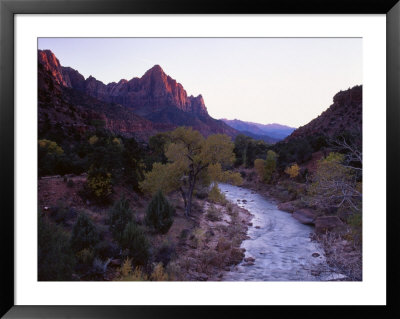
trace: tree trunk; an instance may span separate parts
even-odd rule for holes
[[[185,211],[185,216],[188,217],[189,217],[189,216],[191,209],[191,198],[189,198],[188,201]]]
[[[187,194],[187,203],[186,207],[185,212],[186,217],[188,217],[191,212],[192,200],[193,193],[196,180],[196,176],[197,174],[190,173],[189,176],[189,186]]]
[[[191,212],[192,201],[192,197],[194,188],[194,183],[190,185],[188,192],[187,204],[185,212],[186,216],[187,218]]]
[[[184,206],[186,210],[187,204],[187,202],[186,195],[182,187],[180,187],[180,191],[182,195],[184,202]]]

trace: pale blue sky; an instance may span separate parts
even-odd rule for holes
[[[189,95],[202,94],[210,115],[216,118],[238,119],[262,123],[278,123],[297,127],[306,124],[331,105],[333,95],[339,91],[362,83],[362,39],[358,38],[39,38],[39,49],[51,49],[63,66],[69,66],[77,70],[86,78],[90,75],[105,83],[140,77],[155,64],[159,64],[167,74],[181,83]]]

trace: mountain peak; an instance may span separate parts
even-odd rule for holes
[[[147,71],[146,71],[145,75],[148,74],[156,74],[165,75],[165,73],[161,66],[157,64],[155,65]]]
[[[128,81],[124,79],[117,82],[112,82],[106,85],[91,75],[85,79],[79,72],[68,67],[62,67],[58,60],[50,50],[42,51],[39,50],[39,63],[45,64],[45,69],[51,72],[53,76],[60,85],[77,89],[91,96],[106,102],[118,103],[131,108],[139,115],[144,116],[161,110],[167,107],[175,107],[184,112],[199,115],[209,116],[203,98],[200,94],[196,97],[188,96],[182,85],[165,73],[161,66],[157,64],[150,69],[140,78],[134,78]]]
[[[69,82],[64,79],[64,75],[63,74],[61,65],[59,61],[55,55],[51,50],[38,50],[38,59],[39,61],[46,71],[50,72],[57,83],[63,86],[70,87],[71,85]]]
[[[163,70],[161,66],[157,64],[156,64],[151,68],[149,69],[152,70],[158,70],[163,72]]]
[[[52,121],[60,121],[67,126],[79,127],[80,132],[83,133],[90,128],[90,119],[104,119],[106,129],[122,135],[139,137],[145,140],[158,131],[170,130],[178,126],[189,126],[197,130],[205,136],[216,133],[227,134],[232,137],[236,136],[238,132],[224,123],[216,120],[209,116],[202,95],[195,96],[188,96],[183,86],[174,79],[167,75],[159,65],[155,65],[141,77],[135,77],[128,81],[124,79],[106,84],[96,79],[92,76],[86,78],[76,70],[69,67],[63,67],[51,51],[38,51],[38,58],[39,115],[43,124],[46,118],[51,118]],[[60,112],[61,108],[52,107],[59,104],[68,107],[74,106],[74,112]],[[71,88],[65,91],[63,87]]]

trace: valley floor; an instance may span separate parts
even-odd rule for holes
[[[225,271],[229,271],[230,267],[241,262],[244,257],[244,249],[240,248],[241,243],[246,237],[247,229],[251,219],[250,212],[236,205],[226,203],[222,204],[212,203],[203,199],[194,198],[192,213],[188,219],[184,215],[183,201],[179,193],[174,193],[168,199],[176,208],[173,224],[167,234],[163,235],[147,232],[155,256],[163,246],[171,248],[165,257],[170,260],[166,269],[169,274],[169,280],[200,281],[220,281]],[[107,213],[108,207],[100,207],[88,201],[83,200],[79,193],[82,189],[86,180],[86,175],[68,177],[72,182],[67,183],[62,177],[44,177],[38,181],[39,191],[38,197],[40,210],[51,219],[58,218],[53,216],[56,208],[62,206],[67,207],[70,212],[57,221],[67,232],[71,232],[78,212],[83,211],[90,217],[100,231],[103,240],[112,241],[112,236],[107,225],[108,214]],[[137,194],[128,189],[115,186],[113,200],[118,200],[123,194],[130,201],[136,223],[142,224],[150,197]],[[118,280],[121,276],[120,270],[123,262],[119,256],[113,256],[104,273],[100,274],[95,278],[82,275],[74,275],[74,280]]]
[[[245,249],[240,246],[247,237],[248,226],[252,226],[252,214],[235,203],[212,203],[206,199],[201,199],[194,197],[192,213],[188,219],[184,215],[184,207],[182,198],[179,193],[174,193],[167,198],[176,208],[173,225],[165,235],[156,234],[148,230],[146,232],[151,243],[153,256],[157,255],[164,247],[168,248],[162,257],[168,264],[165,268],[169,275],[168,280],[191,281],[216,281],[223,280],[224,275],[242,261],[245,255]],[[113,242],[107,223],[109,207],[101,207],[82,199],[80,193],[86,181],[86,175],[68,177],[68,184],[63,177],[44,177],[38,181],[39,191],[39,206],[42,212],[54,220],[53,212],[55,208],[62,206],[67,207],[69,213],[62,216],[61,220],[56,220],[67,232],[71,232],[78,212],[83,211],[89,216],[99,229],[103,240]],[[347,276],[347,280],[362,280],[362,256],[361,245],[355,245],[347,239],[344,233],[331,231],[323,234],[314,233],[311,238],[323,246],[328,264]],[[247,188],[267,198],[276,204],[289,202],[296,207],[296,201],[290,196],[289,192],[278,185],[268,185],[258,182],[250,170],[245,170],[246,175],[242,187]],[[130,201],[136,223],[143,224],[146,208],[151,198],[147,196],[139,195],[125,187],[114,187],[113,201],[117,200],[123,195]],[[121,268],[123,260],[117,255],[112,257],[105,272],[99,275],[94,279],[83,274],[74,276],[74,280],[119,280],[121,276]],[[155,256],[153,262],[158,262]]]

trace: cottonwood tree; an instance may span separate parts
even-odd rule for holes
[[[317,169],[312,178],[313,181],[308,190],[311,197],[311,202],[324,210],[328,210],[332,208],[341,209],[347,209],[357,213],[361,212],[362,192],[361,182],[358,180],[357,173],[355,169],[346,164],[345,155],[339,153],[331,152],[326,158],[319,161],[317,165]]]
[[[261,181],[268,183],[270,183],[272,179],[273,173],[275,172],[277,164],[277,159],[278,155],[273,151],[272,150],[268,150],[265,160],[261,159],[256,159],[254,162],[254,167]]]
[[[261,181],[264,181],[265,177],[265,160],[261,159],[256,159],[254,162],[254,168],[258,176]]]
[[[168,160],[168,164],[157,163],[153,164],[152,171],[145,174],[145,179],[140,185],[141,189],[146,192],[154,193],[161,189],[165,193],[177,190],[181,193],[185,206],[185,214],[187,217],[191,213],[193,192],[198,183],[208,185],[213,182],[225,182],[230,181],[237,184],[241,182],[240,174],[226,171],[223,168],[232,164],[234,160],[233,144],[228,136],[221,134],[210,135],[206,140],[199,132],[190,128],[180,127],[170,133],[171,142],[166,147],[165,154]]]
[[[336,137],[336,138],[329,141],[332,150],[342,153],[344,156],[342,165],[355,170],[361,173],[362,171],[362,143],[360,127],[347,132],[341,136]]]
[[[328,147],[331,152],[326,158],[319,161],[316,172],[313,174],[311,186],[308,191],[312,196],[313,202],[320,208],[327,209],[334,208],[353,212],[354,213],[361,213],[362,203],[362,135],[361,126],[353,125],[339,135],[328,139],[327,141]]]

